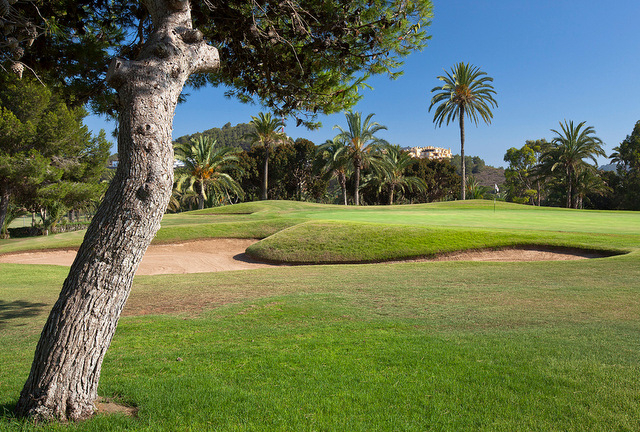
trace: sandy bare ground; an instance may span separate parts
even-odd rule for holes
[[[136,274],[143,275],[196,273],[254,269],[265,267],[274,267],[274,265],[257,262],[248,257],[245,253],[246,247],[258,241],[254,239],[211,239],[188,242],[159,245],[151,245],[147,251],[140,265]],[[75,258],[77,250],[56,250],[54,251],[39,251],[0,255],[0,263],[39,264],[46,264],[70,266]]]
[[[242,270],[270,267],[275,267],[276,265],[254,261],[245,254],[246,248],[257,241],[252,239],[209,239],[189,242],[150,246],[139,267],[137,275],[176,274]],[[585,253],[563,252],[547,250],[508,249],[493,251],[466,251],[429,259],[410,261],[439,261],[448,260],[471,261],[525,261],[570,260],[601,257],[601,255]],[[71,265],[76,254],[76,250],[57,250],[55,251],[39,251],[0,255],[0,263]]]

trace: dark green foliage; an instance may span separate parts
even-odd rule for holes
[[[341,145],[337,154],[337,158],[346,158],[353,166],[353,187],[354,205],[360,205],[359,195],[361,171],[368,168],[373,164],[377,163],[375,156],[379,146],[388,144],[387,142],[375,136],[377,132],[388,128],[372,120],[374,113],[369,114],[363,121],[361,112],[348,112],[345,114],[348,127],[344,129],[338,125],[333,127],[341,132],[334,139],[335,142]]]
[[[506,200],[523,204],[527,203],[541,205],[543,191],[542,190],[545,180],[540,174],[537,169],[542,153],[550,145],[543,139],[539,140],[527,140],[524,146],[519,149],[513,147],[507,150],[503,160],[510,164],[505,171],[506,182],[505,183]]]
[[[174,190],[174,200],[172,200],[172,210],[176,210],[181,207],[181,200],[184,205],[185,198],[196,198],[198,210],[212,205],[222,205],[235,202],[244,195],[238,181],[228,173],[238,169],[238,148],[220,146],[208,136],[200,135],[197,139],[192,138],[189,143],[178,143],[175,147],[175,153],[176,159],[182,162],[183,166],[176,171],[176,184]],[[176,195],[181,195],[182,200],[176,199]]]
[[[540,175],[551,179],[550,186],[556,189],[556,194],[551,192],[548,199],[555,200],[551,203],[556,206],[562,202],[556,198],[560,193],[564,198],[564,205],[568,208],[582,208],[585,192],[584,185],[588,183],[592,185],[591,190],[599,189],[603,190],[603,185],[596,173],[596,166],[587,163],[584,159],[590,159],[597,165],[597,156],[604,156],[603,143],[595,134],[595,129],[591,126],[585,126],[586,122],[582,122],[576,125],[571,121],[560,123],[561,131],[552,130],[556,135],[549,146],[543,149],[539,169]]]
[[[614,152],[610,157],[613,163],[617,163],[617,178],[615,184],[610,184],[614,191],[614,200],[616,208],[633,210],[640,210],[640,121],[637,121],[630,136],[629,134],[620,145],[614,148]]]
[[[407,168],[407,175],[415,176],[421,179],[426,183],[427,187],[425,191],[410,191],[404,196],[412,203],[425,203],[437,201],[444,201],[451,200],[455,198],[460,187],[461,178],[456,172],[456,170],[452,163],[447,160],[439,160],[415,159],[413,164]]]
[[[402,150],[399,146],[386,144],[378,147],[375,155],[376,163],[371,165],[371,172],[367,181],[369,187],[378,193],[378,200],[382,196],[386,197],[384,201],[378,201],[379,204],[394,204],[394,199],[403,203],[406,192],[415,192],[426,191],[427,187],[425,181],[417,176],[407,175],[407,168],[414,164],[414,158],[410,153]]]
[[[334,139],[328,140],[317,148],[316,158],[314,164],[314,169],[324,180],[329,181],[330,196],[335,196],[339,187],[339,198],[334,200],[330,200],[327,202],[333,202],[348,206],[347,181],[347,177],[351,174],[352,166],[346,154],[342,149],[344,144],[339,140]]]
[[[294,2],[266,1],[259,4],[238,0],[229,1],[208,0],[191,4],[194,27],[199,29],[207,40],[219,49],[222,66],[218,72],[207,76],[195,76],[189,83],[196,87],[209,83],[227,86],[229,95],[243,100],[261,102],[277,114],[308,112],[307,124],[311,126],[317,112],[338,112],[354,104],[361,96],[357,93],[370,75],[383,74],[396,77],[403,58],[412,52],[424,48],[428,37],[425,30],[430,23],[432,5],[429,0],[407,1],[358,0],[349,2],[306,0]],[[63,0],[34,2],[21,0],[12,6],[14,13],[37,26],[40,35],[49,30],[47,37],[38,37],[30,47],[21,41],[26,51],[22,61],[43,76],[50,72],[54,81],[62,77],[69,86],[68,98],[80,103],[90,101],[94,109],[114,115],[118,108],[113,94],[103,83],[111,56],[135,60],[152,30],[148,12],[140,2],[97,0],[74,2]],[[3,34],[0,38],[0,61],[9,66],[11,52]]]
[[[47,209],[56,209],[55,214],[60,215],[73,208],[84,208],[101,195],[104,189],[98,182],[104,169],[111,145],[106,140],[103,132],[94,137],[81,122],[87,112],[80,108],[69,108],[58,94],[26,77],[21,80],[1,76],[2,88],[0,95],[0,226],[4,219],[9,198],[19,207],[43,213],[43,220],[51,220],[53,227],[57,221],[51,219],[51,211],[47,216]]]
[[[487,167],[485,161],[478,156],[465,156],[465,171],[471,174],[478,174],[484,171]],[[456,154],[451,158],[451,164],[454,165],[458,174],[461,174],[461,159],[460,155]]]
[[[326,192],[327,182],[314,172],[313,165],[316,154],[316,147],[311,141],[304,139],[297,139],[294,143],[286,142],[273,149],[269,156],[269,183],[268,195],[270,199],[291,200],[309,200],[314,201],[322,199]],[[245,194],[245,201],[253,201],[259,199],[261,192],[261,168],[265,154],[265,147],[256,147],[240,154],[241,184]]]

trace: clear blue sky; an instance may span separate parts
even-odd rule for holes
[[[437,77],[460,61],[478,66],[494,79],[498,105],[491,125],[467,126],[465,154],[481,156],[489,165],[504,166],[503,157],[508,148],[522,146],[527,139],[553,138],[552,129],[559,129],[559,122],[565,119],[577,122],[586,121],[604,142],[607,154],[629,134],[640,117],[640,33],[638,29],[640,0],[593,1],[587,0],[434,0],[434,17],[428,32],[433,36],[425,50],[408,56],[403,69],[405,74],[394,82],[382,76],[370,80],[371,90],[364,90],[364,99],[353,109],[364,114],[375,113],[374,120],[388,127],[379,136],[402,146],[434,146],[448,148],[459,154],[459,133],[457,124],[435,128],[428,110],[432,88],[438,85]],[[208,88],[192,93],[186,102],[178,107],[174,121],[174,138],[230,123],[246,123],[262,109],[257,105],[246,105],[223,97],[223,89]],[[290,122],[285,132],[293,138],[304,137],[318,144],[335,136],[334,124],[346,127],[343,113],[320,117],[324,127],[313,132]],[[114,125],[91,116],[87,121],[88,126],[96,131],[104,127],[109,133]]]

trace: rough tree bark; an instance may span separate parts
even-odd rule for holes
[[[115,177],[85,237],[58,299],[51,312],[38,344],[30,374],[21,394],[16,409],[18,415],[43,419],[78,420],[92,416],[103,357],[113,337],[119,317],[130,291],[132,280],[143,255],[158,229],[170,197],[173,181],[173,151],[171,142],[172,122],[177,101],[186,80],[193,73],[213,71],[219,67],[218,50],[204,43],[201,32],[193,29],[188,0],[144,0],[155,29],[136,61],[113,59],[106,80],[119,94],[121,105],[119,124],[118,150],[120,161]]]

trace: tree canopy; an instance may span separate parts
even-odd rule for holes
[[[285,1],[206,0],[191,2],[191,16],[195,30],[190,37],[203,38],[219,50],[221,66],[216,72],[191,77],[188,84],[196,88],[208,84],[226,86],[228,95],[246,102],[260,102],[279,116],[293,115],[313,128],[316,112],[334,113],[347,109],[360,99],[358,91],[371,75],[386,74],[393,78],[399,76],[403,58],[414,51],[423,49],[430,37],[426,32],[432,15],[431,0],[407,1],[357,0],[348,2],[311,0]],[[134,60],[145,54],[143,48],[154,31],[152,16],[145,2],[98,0],[75,2],[67,1],[17,0],[1,20],[15,27],[11,33],[0,35],[0,62],[7,71],[17,62],[42,74],[43,79],[63,78],[70,98],[79,103],[90,101],[95,110],[116,116],[119,101],[104,81],[111,57]],[[36,37],[47,32],[47,38]],[[21,56],[16,58],[16,46]]]

